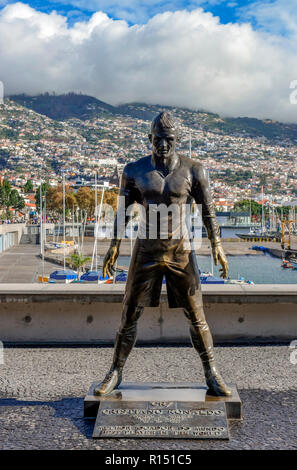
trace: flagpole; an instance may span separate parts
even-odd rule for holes
[[[264,197],[263,184],[261,188],[262,192],[262,224],[261,222],[262,234],[264,231]]]
[[[41,257],[43,254],[43,248],[42,225],[42,182],[40,179],[40,251]]]

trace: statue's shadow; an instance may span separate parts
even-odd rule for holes
[[[65,398],[55,401],[22,400],[13,398],[0,398],[0,407],[37,407],[44,406],[49,407],[54,410],[54,414],[51,414],[50,418],[63,418],[71,421],[80,433],[84,435],[88,439],[92,438],[93,431],[95,422],[95,418],[84,418],[83,414],[84,410],[84,397],[70,397],[69,398]]]

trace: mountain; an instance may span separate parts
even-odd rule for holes
[[[31,109],[40,114],[46,115],[48,117],[55,120],[63,121],[71,118],[75,118],[83,120],[89,119],[103,113],[106,114],[114,114],[114,107],[97,99],[90,96],[79,94],[71,93],[60,95],[46,93],[36,96],[31,96],[23,94],[19,95],[11,95],[10,99],[27,108]]]
[[[140,103],[125,104],[118,106],[113,106],[88,95],[72,93],[59,95],[46,93],[35,96],[31,96],[24,94],[8,96],[9,98],[24,107],[31,109],[52,119],[62,121],[73,118],[86,120],[107,115],[117,115],[128,116],[145,120],[151,120],[160,110],[165,108],[158,105],[148,105]],[[168,106],[167,109],[173,109]]]
[[[113,106],[97,99],[93,97],[81,94],[71,93],[60,95],[45,93],[37,96],[30,96],[23,94],[10,96],[10,99],[23,106],[57,121],[64,121],[73,118],[79,119],[83,121],[97,117],[112,116],[118,115],[123,116],[127,116],[144,120],[150,120],[160,111],[166,109],[170,111],[186,125],[193,128],[198,128],[212,132],[230,135],[238,135],[244,137],[263,137],[274,143],[280,143],[297,144],[297,124],[287,124],[269,120],[261,120],[254,118],[241,117],[227,118],[221,117],[217,114],[199,110],[195,111],[184,108],[173,107],[169,106],[153,105],[142,103],[132,103]]]

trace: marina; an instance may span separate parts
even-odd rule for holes
[[[242,277],[247,280],[251,280],[256,284],[297,284],[297,269],[285,269],[281,267],[282,262],[281,258],[274,257],[261,251],[252,250],[253,243],[237,242],[223,242],[229,265],[229,275],[234,279],[238,279]],[[41,275],[42,269],[39,245],[18,245],[8,249],[0,254],[0,283],[34,283],[38,282],[38,274]],[[207,272],[211,271],[211,260],[207,243],[202,250],[197,255],[198,265],[201,271]],[[123,240],[121,247],[120,255],[118,259],[118,268],[128,268],[130,260],[130,240]],[[44,273],[48,275],[53,272],[64,268],[58,263],[44,259]],[[109,246],[109,241],[101,241],[98,245],[98,269],[102,264],[103,258]],[[87,241],[84,245],[84,254],[88,255],[94,246],[92,242]],[[214,266],[214,275],[219,276],[218,268]],[[61,264],[63,263],[61,255]]]

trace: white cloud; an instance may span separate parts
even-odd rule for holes
[[[102,12],[95,13],[88,22],[77,23],[69,28],[65,18],[55,13],[47,15],[20,3],[4,7],[0,14],[0,78],[4,83],[6,94],[25,92],[32,94],[45,91],[65,92],[70,91],[81,91],[113,104],[136,101],[200,108],[233,116],[250,116],[297,122],[297,106],[291,105],[289,99],[291,91],[288,86],[292,80],[297,79],[297,63],[294,43],[288,45],[288,40],[256,31],[248,24],[220,24],[219,19],[200,9],[190,12],[184,11],[168,12],[155,16],[144,25],[129,26],[125,21],[114,21]]]

